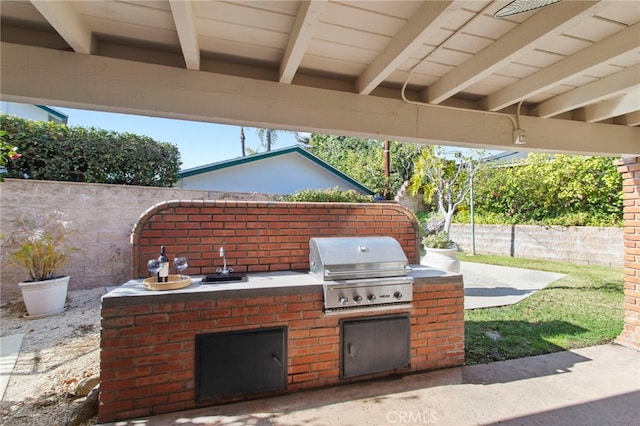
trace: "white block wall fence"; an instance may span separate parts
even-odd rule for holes
[[[475,253],[480,254],[488,254],[565,262],[581,264],[622,267],[624,262],[623,228],[577,227],[526,225],[475,225]],[[452,224],[450,235],[451,239],[460,245],[465,252],[471,252],[472,242],[472,236],[471,225],[459,224]]]

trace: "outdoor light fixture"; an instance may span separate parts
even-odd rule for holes
[[[540,8],[556,3],[563,0],[515,0],[510,3],[499,10],[493,15],[496,17],[505,17],[510,16],[521,13]]]
[[[520,120],[519,122],[520,114],[520,108],[523,102],[523,100],[518,103],[516,114],[515,128],[513,132],[513,143],[516,145],[522,145],[526,143],[525,136],[525,130],[520,128]]]

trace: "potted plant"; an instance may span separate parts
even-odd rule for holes
[[[29,318],[39,318],[64,312],[69,276],[62,275],[62,270],[69,260],[71,252],[76,250],[68,244],[68,237],[72,231],[64,213],[58,211],[54,211],[44,216],[32,218],[24,216],[16,220],[16,229],[8,241],[8,263],[22,268],[30,279],[19,283]]]
[[[429,266],[438,269],[458,273],[460,272],[460,263],[456,256],[458,249],[457,244],[450,239],[447,231],[440,231],[428,235],[423,239],[423,243],[426,253],[421,262],[422,265]]]

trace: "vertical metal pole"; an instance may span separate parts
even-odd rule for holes
[[[473,182],[473,164],[471,161],[469,164],[470,194],[470,208],[471,230],[472,238],[471,251],[471,255],[475,255],[475,230],[474,209],[474,205]]]
[[[390,200],[390,141],[385,139],[384,144],[384,162],[385,184],[384,192],[383,196],[385,200]]]

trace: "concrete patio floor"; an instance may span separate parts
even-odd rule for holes
[[[465,309],[474,309],[510,305],[518,302],[544,288],[553,282],[565,276],[565,274],[526,269],[469,262],[460,262],[460,272],[463,276],[465,298],[464,303]]]
[[[215,425],[300,425],[323,426],[398,425],[438,425],[449,426],[482,425],[622,425],[637,426],[640,422],[640,352],[612,344],[482,365],[459,367],[408,376],[340,386],[276,397],[105,424],[114,426]]]
[[[17,334],[8,336],[0,337],[0,399],[2,399],[7,386],[21,348],[24,334]]]

